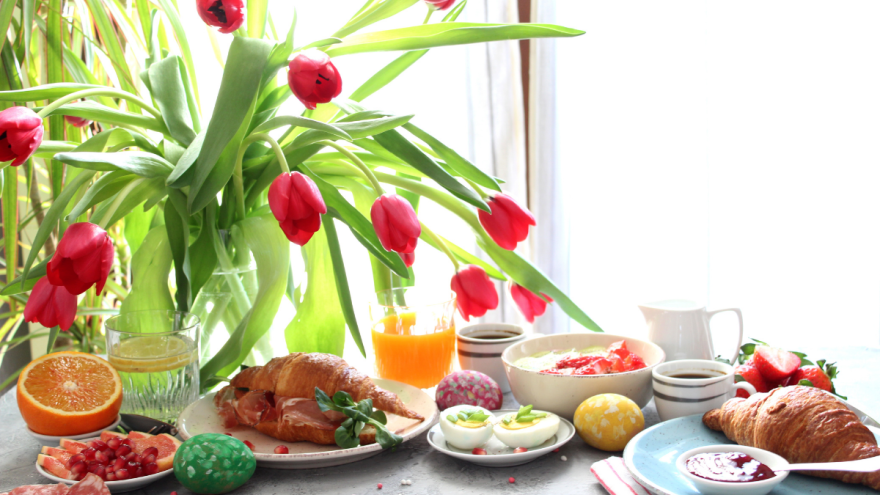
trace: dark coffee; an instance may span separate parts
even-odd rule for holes
[[[497,340],[511,338],[520,336],[521,334],[513,332],[497,331],[498,330],[485,333],[479,333],[464,335],[466,337],[481,340]]]
[[[680,374],[673,374],[667,375],[672,378],[685,379],[703,379],[716,378],[723,375],[719,374],[707,373],[701,373],[688,372]]]

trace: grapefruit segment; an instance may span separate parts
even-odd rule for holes
[[[17,383],[17,401],[21,415],[30,429],[37,433],[54,436],[75,435],[99,430],[115,421],[122,404],[122,383],[117,371],[105,360],[91,354],[69,351],[47,354],[32,361],[22,370]]]
[[[100,436],[100,440],[106,443],[109,440],[113,438],[124,439],[126,438],[126,435],[122,433],[107,430],[102,432]]]
[[[73,454],[77,454],[89,447],[84,443],[79,442],[70,439],[62,438],[60,441],[60,447],[72,453]]]
[[[57,448],[53,447],[43,446],[41,450],[41,453],[50,457],[52,457],[60,461],[66,465],[67,461],[75,454],[71,452],[61,448]]]
[[[139,432],[132,432],[129,436],[133,443],[135,453],[142,454],[148,447],[155,447],[159,452],[155,459],[160,472],[167,470],[172,468],[174,456],[181,442],[175,438],[167,434],[162,434],[155,436],[142,433],[137,434],[141,438],[133,438],[133,434]]]
[[[38,454],[38,464],[46,471],[53,475],[63,479],[75,480],[76,478],[64,465],[64,463],[53,457],[42,454]]]
[[[151,434],[143,432],[132,431],[128,434],[128,438],[132,440],[145,439],[153,437]]]

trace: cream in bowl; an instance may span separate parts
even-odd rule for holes
[[[470,450],[483,445],[492,437],[495,418],[491,412],[484,408],[478,406],[460,405],[448,408],[440,414],[440,426],[447,443],[453,447],[464,450]]]
[[[665,360],[665,354],[660,347],[648,341],[617,335],[590,332],[549,335],[532,338],[510,346],[501,355],[514,398],[522,404],[533,404],[535,409],[550,412],[566,418],[572,418],[577,408],[584,400],[600,394],[613,393],[628,397],[641,408],[645,407],[652,398],[651,372],[653,368]],[[536,369],[550,363],[530,363],[525,358],[532,358],[538,354],[574,350],[582,357],[596,353],[604,355],[605,360],[585,359],[592,362],[584,364],[602,372],[593,374],[573,374],[579,368],[557,368],[558,373],[553,373],[551,368]],[[615,346],[625,347],[633,360],[636,355],[641,361],[614,372],[612,367],[607,367],[609,349]]]

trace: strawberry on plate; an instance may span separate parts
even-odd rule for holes
[[[753,360],[749,360],[742,364],[735,367],[735,374],[755,387],[756,391],[759,393],[765,393],[770,391],[770,387],[759,371]],[[736,396],[746,398],[750,395],[745,390],[739,389],[737,392]]]
[[[752,358],[758,371],[765,380],[771,382],[780,382],[795,373],[801,364],[801,357],[785,350],[762,345],[756,347]]]

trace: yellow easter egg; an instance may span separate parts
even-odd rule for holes
[[[591,397],[580,404],[574,415],[574,424],[579,435],[587,444],[598,449],[611,452],[621,451],[633,437],[644,429],[644,417],[639,407],[629,398],[615,394],[602,394]]]

